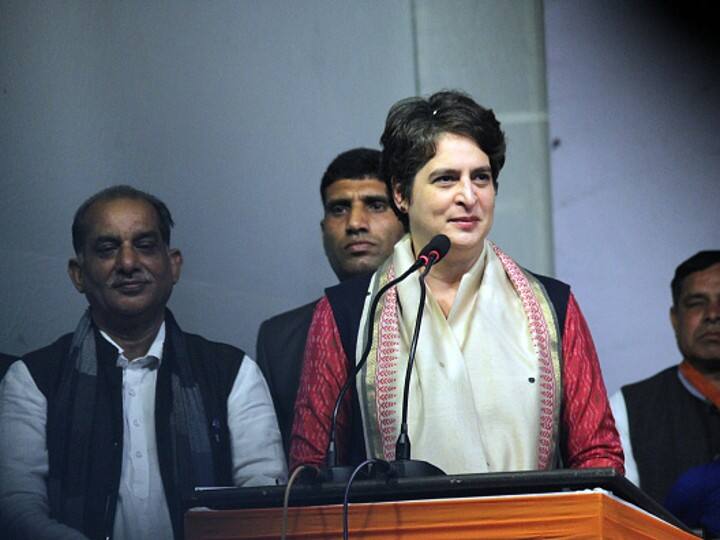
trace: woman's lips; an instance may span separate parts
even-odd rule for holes
[[[451,218],[449,221],[459,228],[464,229],[471,229],[475,227],[480,221],[478,217],[474,216],[462,216],[464,217]]]

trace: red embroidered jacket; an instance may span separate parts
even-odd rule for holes
[[[624,459],[621,445],[609,404],[596,352],[588,326],[572,294],[569,294],[562,345],[563,364],[562,371],[562,430],[566,438],[566,446],[563,450],[565,466],[571,468],[611,467],[624,474]],[[328,441],[332,412],[336,398],[348,375],[347,361],[329,302],[325,296],[317,305],[309,331],[305,352],[305,356],[296,403],[290,450],[290,469],[302,464],[323,465]],[[338,417],[337,444],[341,458],[346,447],[349,430],[348,421],[350,405],[350,393],[347,394]]]

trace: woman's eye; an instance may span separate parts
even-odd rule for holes
[[[440,176],[442,177],[438,177],[434,180],[434,184],[435,183],[445,184],[453,182],[455,178],[451,176]]]

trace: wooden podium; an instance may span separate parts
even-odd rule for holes
[[[598,484],[595,488],[584,487],[575,475],[570,482],[556,482],[558,473],[523,473],[519,475],[465,475],[445,478],[445,484],[436,479],[422,484],[422,479],[382,488],[380,484],[360,486],[359,499],[396,499],[352,502],[349,511],[350,538],[366,540],[516,538],[599,538],[692,539],[697,537],[679,527],[676,520],[624,478],[604,470],[611,482],[598,481],[601,476],[588,479],[587,485]],[[282,487],[265,489],[251,488],[223,493],[212,491],[199,498],[185,514],[185,536],[187,540],[279,539],[281,534],[283,510],[278,497]],[[287,539],[342,539],[343,526],[342,503],[310,504],[314,500],[337,499],[339,490],[303,486],[288,512]],[[671,520],[673,524],[653,514],[653,510]],[[506,493],[501,495],[483,495],[487,491]],[[450,487],[456,484],[465,484],[461,490]],[[542,483],[543,475],[550,475],[550,481]],[[613,492],[607,490],[608,484],[615,484]],[[215,508],[201,508],[204,502]]]

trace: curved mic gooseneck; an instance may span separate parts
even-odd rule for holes
[[[421,290],[419,305],[406,369],[403,398],[400,430],[396,444],[396,450],[395,461],[390,463],[394,476],[402,477],[436,476],[445,474],[441,469],[428,462],[411,459],[411,445],[408,433],[407,415],[408,417],[410,383],[425,305],[426,293],[426,286],[425,279],[434,264],[443,258],[450,249],[450,241],[445,237],[446,242],[439,251],[431,253],[424,270],[419,277],[419,283]]]
[[[426,265],[431,266],[444,257],[450,247],[450,241],[447,236],[442,234],[434,236],[421,251],[416,260],[403,274],[388,283],[379,290],[372,302],[369,313],[365,346],[361,357],[354,367],[340,391],[334,405],[328,444],[326,454],[326,464],[329,470],[337,467],[336,432],[339,409],[345,395],[349,389],[354,383],[357,375],[366,363],[372,345],[373,329],[373,321],[381,297],[391,288],[406,278],[418,269]],[[424,298],[420,305],[424,305]]]
[[[337,467],[336,435],[337,421],[340,406],[345,395],[354,382],[357,375],[366,363],[372,343],[373,329],[372,323],[369,323],[367,333],[366,344],[359,362],[358,361],[340,391],[336,400],[333,410],[330,435],[326,455],[326,462],[328,467]],[[372,302],[368,319],[368,321],[374,320],[375,314],[380,298],[392,287],[406,278],[423,265],[422,261],[417,261],[400,276],[389,282],[379,290]]]
[[[414,364],[424,310],[426,295],[426,287],[425,278],[433,265],[441,257],[435,257],[429,261],[419,277],[420,293],[420,298],[416,318],[416,322],[412,338],[404,384],[402,408],[400,430],[396,444],[396,449],[395,460],[409,460],[411,455],[411,445],[408,433],[408,428],[407,421],[409,400],[410,382]]]

